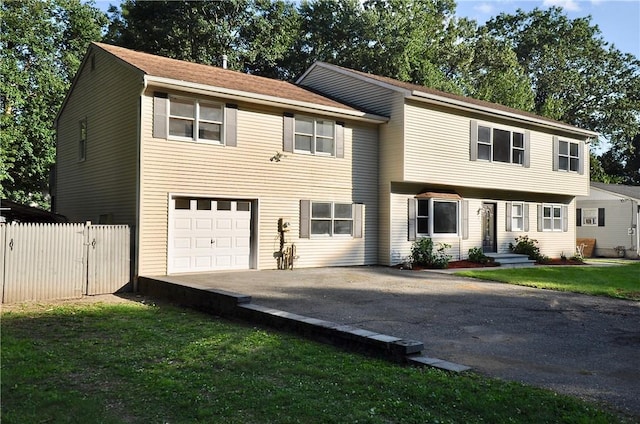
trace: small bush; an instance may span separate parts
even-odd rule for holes
[[[530,239],[528,236],[524,235],[525,236],[520,236],[515,239],[516,243],[515,244],[511,243],[509,245],[510,250],[514,253],[521,254],[526,254],[530,260],[535,260],[536,262],[543,263],[548,262],[550,259],[540,254],[540,250],[538,246],[538,241],[534,239]]]
[[[481,248],[475,247],[470,249],[469,248],[468,255],[469,261],[476,263],[482,264],[486,264],[492,260],[493,259],[487,256],[483,253]]]
[[[444,251],[452,246],[445,243],[438,243],[438,247],[434,249],[434,244],[431,238],[421,238],[414,241],[411,250],[411,255],[410,257],[412,265],[423,266],[421,267],[441,269],[446,268],[452,256],[446,254]]]

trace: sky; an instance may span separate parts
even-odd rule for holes
[[[480,24],[501,13],[514,13],[518,8],[528,12],[535,8],[546,9],[553,6],[561,6],[570,19],[592,16],[591,23],[598,26],[605,41],[614,45],[620,52],[633,54],[636,58],[640,58],[640,0],[457,0],[456,16],[465,17],[476,20]]]

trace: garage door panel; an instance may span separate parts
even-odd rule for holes
[[[195,222],[195,228],[199,230],[208,230],[212,229],[213,225],[212,219],[208,218],[206,219],[196,219]]]
[[[250,268],[251,244],[251,203],[246,201],[238,201],[195,198],[189,200],[190,209],[181,208],[172,210],[172,237],[170,244],[168,263],[172,265],[168,272],[183,272],[208,271],[230,269],[246,269]],[[171,203],[175,205],[180,199],[182,207],[187,199],[183,197]]]
[[[235,240],[236,244],[235,242],[236,247],[241,248],[246,248],[250,247],[250,238],[248,237],[237,237]]]
[[[208,238],[195,238],[195,247],[199,249],[205,248],[206,249],[211,249],[212,246],[211,239],[207,237]]]
[[[174,228],[179,230],[190,229],[192,228],[192,220],[189,218],[175,218],[174,221]]]
[[[178,249],[190,249],[191,247],[191,238],[183,237],[185,238],[174,238],[174,247]]]

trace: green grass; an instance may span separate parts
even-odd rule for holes
[[[640,262],[626,265],[604,266],[585,265],[581,266],[538,266],[526,268],[497,269],[474,271],[463,271],[455,274],[458,275],[538,288],[549,289],[632,300],[640,300]]]
[[[616,423],[624,420],[582,401],[543,390],[468,374],[456,375],[432,369],[406,367],[338,350],[332,347],[170,306],[132,303],[120,305],[107,304],[52,306],[2,312],[1,353],[2,422],[7,423],[266,423]]]

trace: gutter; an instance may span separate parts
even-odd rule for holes
[[[314,114],[320,112],[323,114],[343,119],[348,118],[359,121],[377,124],[389,122],[389,118],[356,110],[352,110],[306,102],[247,92],[229,89],[208,85],[176,80],[168,78],[145,75],[144,78],[145,86],[150,85],[160,88],[188,91],[192,93],[207,95],[215,95],[227,99],[288,109]]]

